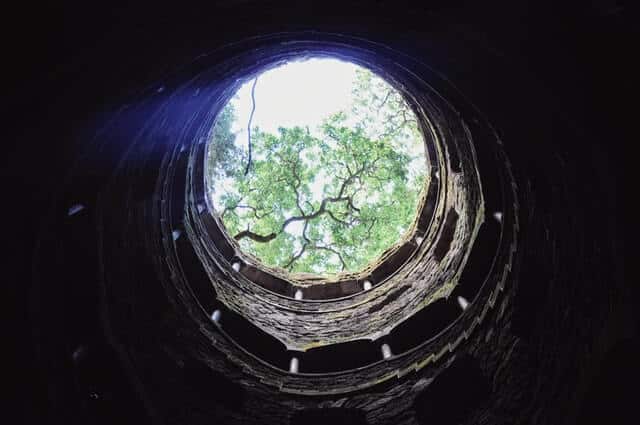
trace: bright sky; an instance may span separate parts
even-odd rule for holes
[[[251,128],[258,126],[262,131],[277,134],[277,127],[309,126],[312,132],[320,125],[323,119],[340,110],[349,111],[353,99],[351,91],[358,66],[352,63],[326,58],[315,58],[302,61],[292,62],[259,75],[255,91],[256,107]],[[246,147],[247,142],[246,127],[251,110],[252,103],[250,93],[253,80],[250,80],[241,87],[232,101],[238,118],[233,129],[237,136],[236,143]]]

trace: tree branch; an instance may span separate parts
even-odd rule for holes
[[[325,250],[331,252],[336,255],[339,259],[342,265],[342,269],[340,270],[345,270],[346,266],[346,264],[341,254],[336,250],[328,246],[316,245],[315,245],[311,248],[321,250]]]
[[[249,238],[257,242],[265,243],[270,241],[276,238],[277,234],[273,232],[267,235],[261,235],[253,232],[249,230],[245,230],[238,233],[233,238],[238,241],[244,238]]]
[[[309,243],[305,243],[297,254],[293,256],[283,268],[289,269],[290,270],[293,265],[294,262],[296,261],[302,256],[306,249]]]
[[[349,175],[342,182],[336,196],[327,197],[322,200],[316,211],[307,199],[303,201],[299,190],[301,186],[301,179],[298,173],[298,163],[278,155],[282,161],[289,164],[293,179],[286,179],[296,197],[296,205],[301,215],[292,216],[284,220],[278,232],[273,232],[267,235],[262,235],[252,232],[248,229],[237,234],[234,239],[238,240],[248,238],[256,242],[266,243],[274,239],[285,230],[288,225],[296,221],[304,221],[302,235],[304,242],[299,251],[295,254],[284,264],[283,268],[291,270],[294,265],[304,254],[307,250],[312,249],[322,250],[330,252],[337,256],[342,266],[342,270],[346,269],[346,263],[341,253],[331,246],[323,245],[309,239],[306,232],[310,222],[324,214],[329,215],[331,219],[340,224],[349,227],[359,220],[353,217],[354,213],[360,213],[360,209],[354,205],[352,194],[347,195],[348,189],[354,181],[358,181],[362,184],[361,174],[367,170],[367,160],[362,161],[361,166],[354,170],[342,163]],[[331,203],[347,202],[347,212],[337,213],[327,208]],[[307,203],[311,210],[310,214],[305,212],[302,206],[303,202]],[[257,217],[257,210],[247,205],[247,208],[252,208]]]
[[[253,214],[255,218],[259,220],[263,218],[268,216],[274,212],[273,209],[263,214],[262,215],[258,214],[258,210],[257,208],[250,205],[243,205],[237,204],[233,209],[241,208],[242,209],[248,209],[252,210],[254,214]]]
[[[334,215],[332,211],[328,210],[327,211],[328,215],[335,221],[347,227],[348,227],[352,224],[338,218]]]
[[[287,263],[284,267],[290,270],[294,262],[296,261],[302,256],[310,242],[311,242],[308,237],[307,238],[306,232],[308,225],[308,221],[306,221],[303,228],[302,235],[305,240],[305,242],[302,247],[299,253],[293,256],[292,257]]]
[[[251,125],[255,111],[256,107],[255,98],[255,89],[257,82],[257,77],[254,77],[253,84],[251,90],[252,108],[248,122],[247,126],[248,148],[248,160],[244,175],[246,176],[248,173],[252,163],[252,153],[251,130]]]
[[[220,216],[223,221],[227,212],[231,211],[236,209],[240,203],[241,202],[243,201],[244,197],[243,195],[233,207],[225,207],[222,212]]]
[[[382,108],[386,103],[390,96],[393,90],[389,89],[384,99],[380,105],[378,106],[377,113],[379,113]]]

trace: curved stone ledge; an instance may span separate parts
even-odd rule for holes
[[[289,349],[303,351],[309,348],[363,338],[376,339],[386,335],[405,318],[439,298],[448,296],[456,285],[457,277],[483,218],[482,196],[469,135],[457,114],[428,83],[415,77],[408,69],[385,57],[385,51],[375,53],[361,47],[333,41],[298,41],[290,44],[273,44],[271,49],[251,50],[245,61],[236,60],[239,70],[248,63],[261,63],[254,57],[263,58],[265,68],[291,57],[331,54],[367,66],[399,86],[416,110],[430,151],[436,154],[438,166],[433,168],[432,184],[441,187],[436,198],[426,198],[428,204],[434,204],[433,217],[422,244],[384,280],[366,292],[354,290],[353,279],[347,279],[345,284],[353,293],[347,297],[317,301],[292,299],[295,283],[288,282],[280,275],[280,287],[286,296],[262,287],[246,277],[247,273],[234,273],[229,265],[242,256],[227,243],[210,237],[225,235],[220,230],[220,223],[197,211],[197,203],[206,197],[199,167],[203,164],[204,148],[203,143],[195,144],[191,152],[186,223],[187,232],[215,287],[218,298],[229,307],[284,343]],[[432,245],[441,239],[444,210],[454,210],[461,217],[454,229],[448,229],[449,244],[442,259],[432,255]],[[243,80],[234,73],[237,69],[224,67],[230,70],[221,80]],[[244,75],[254,75],[258,70],[249,67]],[[226,97],[219,96],[217,105],[222,106]],[[222,250],[217,249],[222,242]]]
[[[440,98],[425,97],[424,108],[433,108],[428,124],[442,144],[435,149],[440,159],[438,180],[442,186],[434,211],[434,219],[419,250],[389,278],[368,291],[341,298],[318,301],[295,300],[264,289],[235,272],[227,258],[207,236],[207,223],[213,223],[212,214],[200,207],[206,200],[194,187],[201,183],[202,171],[193,164],[202,159],[206,133],[216,114],[209,105],[221,99],[219,87],[202,88],[211,77],[205,73],[175,92],[151,117],[159,123],[165,123],[168,116],[176,120],[164,130],[142,131],[135,143],[160,145],[169,150],[160,163],[155,198],[134,209],[121,208],[121,216],[103,217],[105,243],[125,248],[107,250],[123,263],[132,261],[125,241],[130,232],[140,232],[173,311],[172,326],[184,328],[184,347],[173,346],[172,350],[191,353],[224,375],[234,375],[228,365],[238,366],[248,374],[243,379],[286,393],[305,395],[346,394],[365,390],[445,362],[470,335],[496,302],[510,271],[516,244],[518,209],[513,178],[495,133],[455,91],[442,92],[448,85],[433,76]],[[224,319],[218,324],[211,320],[211,310],[223,305],[284,345],[276,357],[286,360],[287,350],[331,350],[333,345],[358,340],[385,340],[398,325],[437,300],[455,304],[458,282],[467,259],[474,253],[473,242],[485,218],[483,191],[492,191],[490,198],[499,201],[503,213],[500,238],[491,267],[482,283],[460,287],[470,304],[434,335],[404,351],[356,368],[327,373],[304,373],[290,373],[283,362],[261,357],[245,348],[251,346],[225,330]],[[135,157],[124,161],[103,196],[101,202],[129,205],[136,188],[122,192],[122,185],[139,175]],[[128,280],[123,278],[108,291],[118,292],[135,290],[121,286]],[[491,185],[481,187],[479,176],[496,174],[487,180]],[[482,147],[482,163],[478,164],[474,145]],[[442,246],[443,255],[435,257],[433,246]],[[193,266],[199,262],[204,272],[194,275]],[[457,218],[446,225],[447,212]],[[378,341],[370,343],[373,350],[380,350]],[[430,76],[428,69],[422,69],[422,76]],[[141,227],[133,227],[139,215]],[[173,144],[161,145],[168,137]],[[269,343],[277,351],[280,343]],[[128,223],[117,230],[117,223]],[[439,101],[443,110],[434,107]]]

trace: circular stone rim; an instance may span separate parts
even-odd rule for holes
[[[389,245],[378,255],[358,270],[325,274],[309,272],[289,272],[278,266],[267,264],[258,256],[244,251],[240,245],[228,231],[227,227],[219,216],[209,196],[205,197],[209,211],[213,214],[227,244],[233,247],[236,255],[231,261],[232,265],[240,261],[243,272],[247,266],[255,269],[252,277],[247,273],[242,273],[255,283],[260,284],[256,271],[261,274],[266,273],[290,282],[298,290],[304,290],[313,284],[332,285],[354,280],[364,285],[366,281],[374,287],[382,281],[373,282],[369,279],[375,270],[383,266],[406,244],[413,244],[418,248],[421,243],[415,240],[426,232],[432,220],[430,216],[426,228],[421,219],[432,182],[441,180],[438,175],[431,176],[427,174],[421,188],[409,229],[399,236],[397,240]],[[273,63],[266,63],[259,69],[248,74],[239,72],[235,79],[244,83],[263,74],[281,67],[289,63],[317,59],[335,59],[365,69],[381,79],[400,95],[419,122],[419,116],[411,106],[403,89],[397,89],[398,82],[389,81],[368,63],[355,62],[352,58],[330,53],[319,52],[306,54],[295,54],[288,56],[285,52],[282,58],[274,59]],[[439,143],[425,136],[419,127],[420,142],[423,147],[425,169],[428,173],[430,168],[438,169],[437,164],[433,163],[433,154],[427,145],[431,143]],[[233,85],[234,90],[223,100],[215,103],[217,111],[212,128],[216,125],[218,116],[234,95],[241,84],[237,83]],[[209,180],[207,170],[208,164],[204,163],[205,188],[211,187],[214,183]],[[212,139],[206,141],[205,158],[207,158]],[[405,261],[410,259],[415,249],[403,256]],[[322,301],[324,298],[301,298],[310,301]],[[440,185],[436,185],[436,197],[440,190]]]
[[[429,117],[415,110],[417,106],[406,88],[381,66],[358,58],[357,54],[365,51],[361,48],[336,42],[329,50],[282,51],[276,59],[272,57],[242,72],[238,71],[224,78],[231,82],[215,105],[215,118],[241,85],[255,76],[293,60],[324,57],[346,61],[369,70],[381,78],[401,94],[422,126],[420,132],[425,149],[424,154],[430,176],[425,183],[412,228],[408,235],[391,246],[378,257],[378,262],[374,267],[356,272],[342,274],[338,279],[327,279],[320,276],[300,279],[280,270],[276,267],[268,266],[252,256],[243,252],[227,231],[220,219],[213,213],[214,208],[206,191],[207,184],[204,170],[199,173],[205,181],[201,187],[196,181],[195,190],[195,198],[202,199],[213,218],[217,229],[206,229],[212,231],[211,240],[227,248],[225,268],[230,268],[235,262],[242,267],[239,273],[250,281],[277,296],[296,300],[296,293],[302,291],[303,297],[299,301],[311,303],[333,301],[351,298],[368,289],[364,289],[365,282],[370,281],[373,289],[391,279],[397,271],[411,261],[421,247],[422,243],[416,243],[416,236],[424,237],[429,231],[434,221],[438,204],[442,203],[441,195],[443,183],[446,179],[442,148]],[[192,169],[204,168],[204,160],[209,143],[205,143],[204,155],[192,162]],[[259,49],[252,50],[247,54],[254,54]],[[288,43],[288,47],[298,43]]]
[[[472,179],[471,185],[477,186],[475,213],[468,217],[464,216],[462,221],[467,220],[473,231],[468,235],[469,241],[465,249],[466,254],[460,257],[456,268],[448,275],[450,279],[438,275],[445,286],[430,287],[430,295],[420,296],[416,304],[415,294],[425,294],[423,287],[406,292],[410,295],[404,296],[396,292],[393,305],[402,305],[401,311],[408,309],[410,314],[388,314],[389,310],[385,304],[390,293],[398,284],[389,280],[370,291],[356,293],[350,297],[326,300],[316,303],[275,295],[263,290],[257,285],[244,288],[237,282],[233,283],[227,282],[232,272],[228,261],[220,257],[210,265],[205,264],[209,273],[218,273],[219,282],[213,274],[212,281],[216,287],[218,299],[231,309],[239,313],[252,323],[282,342],[288,349],[305,351],[310,348],[355,340],[362,338],[376,339],[385,335],[403,321],[435,300],[445,297],[453,291],[480,224],[483,220],[482,193],[477,169],[472,167],[468,174],[462,173],[462,167],[467,165],[461,159],[461,143],[469,150],[464,158],[474,158],[473,146],[466,127],[450,104],[435,91],[430,97],[424,98],[421,107],[434,107],[430,102],[438,101],[443,110],[439,113],[443,114],[448,111],[448,116],[439,116],[440,120],[451,119],[453,124],[457,124],[455,136],[463,139],[457,141],[452,134],[448,144],[443,145],[447,159],[447,168],[439,167],[443,170],[451,169],[449,173],[443,172],[438,180],[443,185],[446,178],[450,191],[455,181],[465,178]],[[363,40],[349,39],[349,43],[345,43],[346,37],[330,40],[336,35],[326,35],[320,41],[315,33],[314,39],[300,39],[280,44],[268,38],[267,47],[278,47],[285,50],[292,56],[292,47],[298,47],[308,52],[312,46],[314,56],[318,56],[318,52],[330,53],[334,57],[347,51],[353,55],[359,54],[377,59],[373,66],[366,66],[376,72],[376,66],[395,66],[399,68],[398,73],[404,72],[426,85],[426,89],[434,91],[432,87],[393,59],[397,53],[383,46],[377,46],[389,56],[381,55],[379,51],[371,50],[372,43]],[[351,330],[351,333],[338,335],[337,339],[318,337],[314,340],[294,337],[293,322],[300,328],[307,328],[304,324],[298,322],[301,317],[311,320],[328,313],[342,315],[364,308],[371,306],[367,309],[368,313],[384,309],[376,317],[386,317],[386,322],[373,334],[368,330],[364,335],[362,330]],[[185,226],[190,239],[202,260],[206,262],[206,257],[211,255],[209,247],[201,241],[198,232],[204,230],[199,221],[202,217],[194,212],[196,203],[204,200],[192,191],[194,183],[203,185],[203,178],[191,167],[188,187],[189,191]],[[278,326],[261,322],[262,318],[272,316],[269,312],[277,311],[298,317],[286,319]],[[204,163],[201,145],[205,142],[203,137],[196,143],[192,152],[192,160]],[[257,302],[262,306],[260,316],[242,311]],[[427,72],[442,84],[441,78],[423,64],[415,63],[423,72]],[[258,64],[246,70],[248,76],[262,69],[259,60]],[[445,132],[452,129],[439,126],[438,122],[433,122],[434,130]],[[411,305],[406,306],[400,303],[411,295],[415,296]],[[442,226],[442,222],[437,227],[434,238],[439,237]],[[332,322],[330,329],[323,329],[330,334],[333,327],[341,325]],[[248,51],[254,55],[261,50],[253,47]],[[345,59],[355,63],[361,63],[351,56]],[[279,329],[284,323],[288,323],[287,330]],[[272,52],[269,56],[269,63],[274,63]],[[228,83],[231,79],[227,76],[221,80]],[[447,196],[455,201],[462,198]],[[443,202],[436,206],[442,211]],[[402,285],[404,290],[409,289],[406,285]],[[227,91],[235,90],[226,86]],[[362,326],[355,322],[354,327]],[[441,221],[445,218],[440,214]],[[223,93],[218,100],[224,97]]]

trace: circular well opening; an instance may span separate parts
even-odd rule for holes
[[[414,236],[422,198],[429,179],[425,142],[414,113],[400,92],[376,73],[355,63],[328,57],[314,57],[287,61],[254,76],[243,83],[219,112],[209,136],[205,162],[205,174],[207,195],[223,228],[240,253],[258,265],[279,270],[294,277],[336,277],[373,268],[384,253],[404,243]]]

